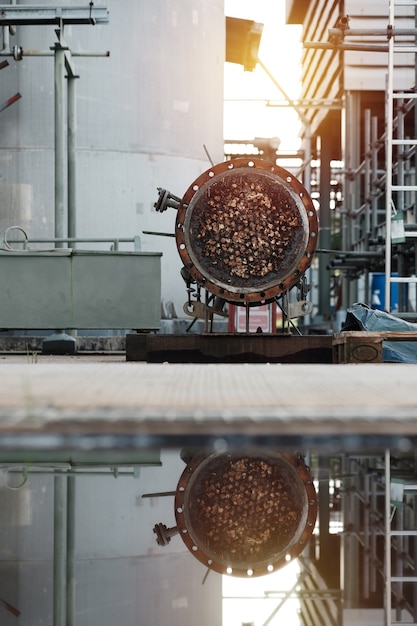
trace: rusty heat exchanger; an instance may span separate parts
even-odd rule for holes
[[[244,304],[253,304],[268,301],[293,287],[311,264],[317,243],[318,227],[316,211],[309,195],[301,183],[288,171],[276,165],[260,159],[237,158],[214,166],[199,176],[190,186],[181,199],[168,205],[177,208],[175,234],[178,250],[186,271],[192,280],[211,293],[227,301]]]
[[[225,574],[244,577],[264,575],[273,572],[299,555],[307,544],[314,529],[317,511],[316,493],[310,473],[301,454],[281,454],[273,450],[255,449],[243,451],[216,453],[200,453],[191,458],[179,480],[175,496],[175,508],[176,528],[167,529],[162,523],[154,528],[159,545],[165,545],[173,534],[179,533],[190,552],[207,568]]]

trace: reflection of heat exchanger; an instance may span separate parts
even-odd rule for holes
[[[190,458],[178,484],[175,494],[175,507],[176,527],[168,528],[160,523],[154,529],[159,545],[167,545],[172,535],[179,533],[190,552],[209,569],[225,574],[237,576],[258,576],[271,573],[296,557],[304,550],[314,529],[317,511],[316,493],[309,470],[301,455],[281,454],[273,450],[254,449],[216,453],[198,453]]]
[[[198,177],[190,186],[181,200],[162,189],[155,207],[159,212],[170,206],[177,209],[175,233],[178,250],[184,264],[183,275],[189,287],[191,282],[203,288],[219,300],[237,304],[254,305],[270,301],[302,283],[304,273],[310,265],[316,248],[318,231],[317,215],[311,198],[301,183],[288,171],[272,163],[258,159],[237,158],[214,166]]]

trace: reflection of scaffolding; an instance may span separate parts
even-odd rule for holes
[[[385,456],[385,561],[386,585],[385,604],[386,626],[394,624],[417,624],[417,618],[416,594],[417,588],[417,575],[415,570],[416,554],[415,540],[417,536],[415,508],[417,485],[412,481],[407,481],[403,476],[396,479],[391,476],[391,455],[388,449]],[[392,614],[392,608],[394,608],[394,620]]]
[[[345,479],[343,488],[345,588],[344,599],[346,607],[361,605],[375,606],[380,604],[380,598],[384,597],[385,616],[384,626],[408,624],[414,626],[417,622],[417,577],[415,566],[417,561],[416,522],[417,488],[413,456],[394,454],[387,450],[385,454],[372,457],[354,456],[344,458],[345,467],[351,471],[351,478]]]

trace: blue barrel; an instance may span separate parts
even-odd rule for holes
[[[385,300],[385,273],[373,273],[371,285],[371,308],[380,310],[384,310]],[[398,311],[399,298],[398,295],[398,283],[391,283],[391,311]],[[397,277],[398,273],[393,273],[391,277]]]

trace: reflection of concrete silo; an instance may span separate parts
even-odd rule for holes
[[[204,144],[215,162],[223,159],[223,69],[225,49],[225,20],[222,0],[209,3],[202,0],[157,0],[151,3],[138,3],[133,0],[121,2],[108,1],[109,23],[105,25],[65,25],[65,38],[73,52],[110,52],[110,58],[74,57],[75,68],[80,77],[77,83],[76,219],[78,237],[134,237],[144,230],[173,231],[172,216],[164,216],[166,223],[161,225],[161,216],[155,216],[153,208],[157,187],[161,184],[178,192],[209,166]],[[24,56],[20,62],[8,57],[9,65],[0,72],[0,102],[17,91],[22,94],[21,100],[0,113],[0,232],[15,224],[23,226],[31,237],[54,237],[54,57]],[[142,249],[162,251],[162,293],[164,299],[174,301],[177,311],[182,310],[183,288],[174,242],[167,238],[142,235]],[[21,46],[24,51],[37,50],[48,51],[56,42],[55,26],[26,25],[18,27],[16,34],[10,36],[10,46]],[[0,46],[6,48],[7,38],[0,30]]]

